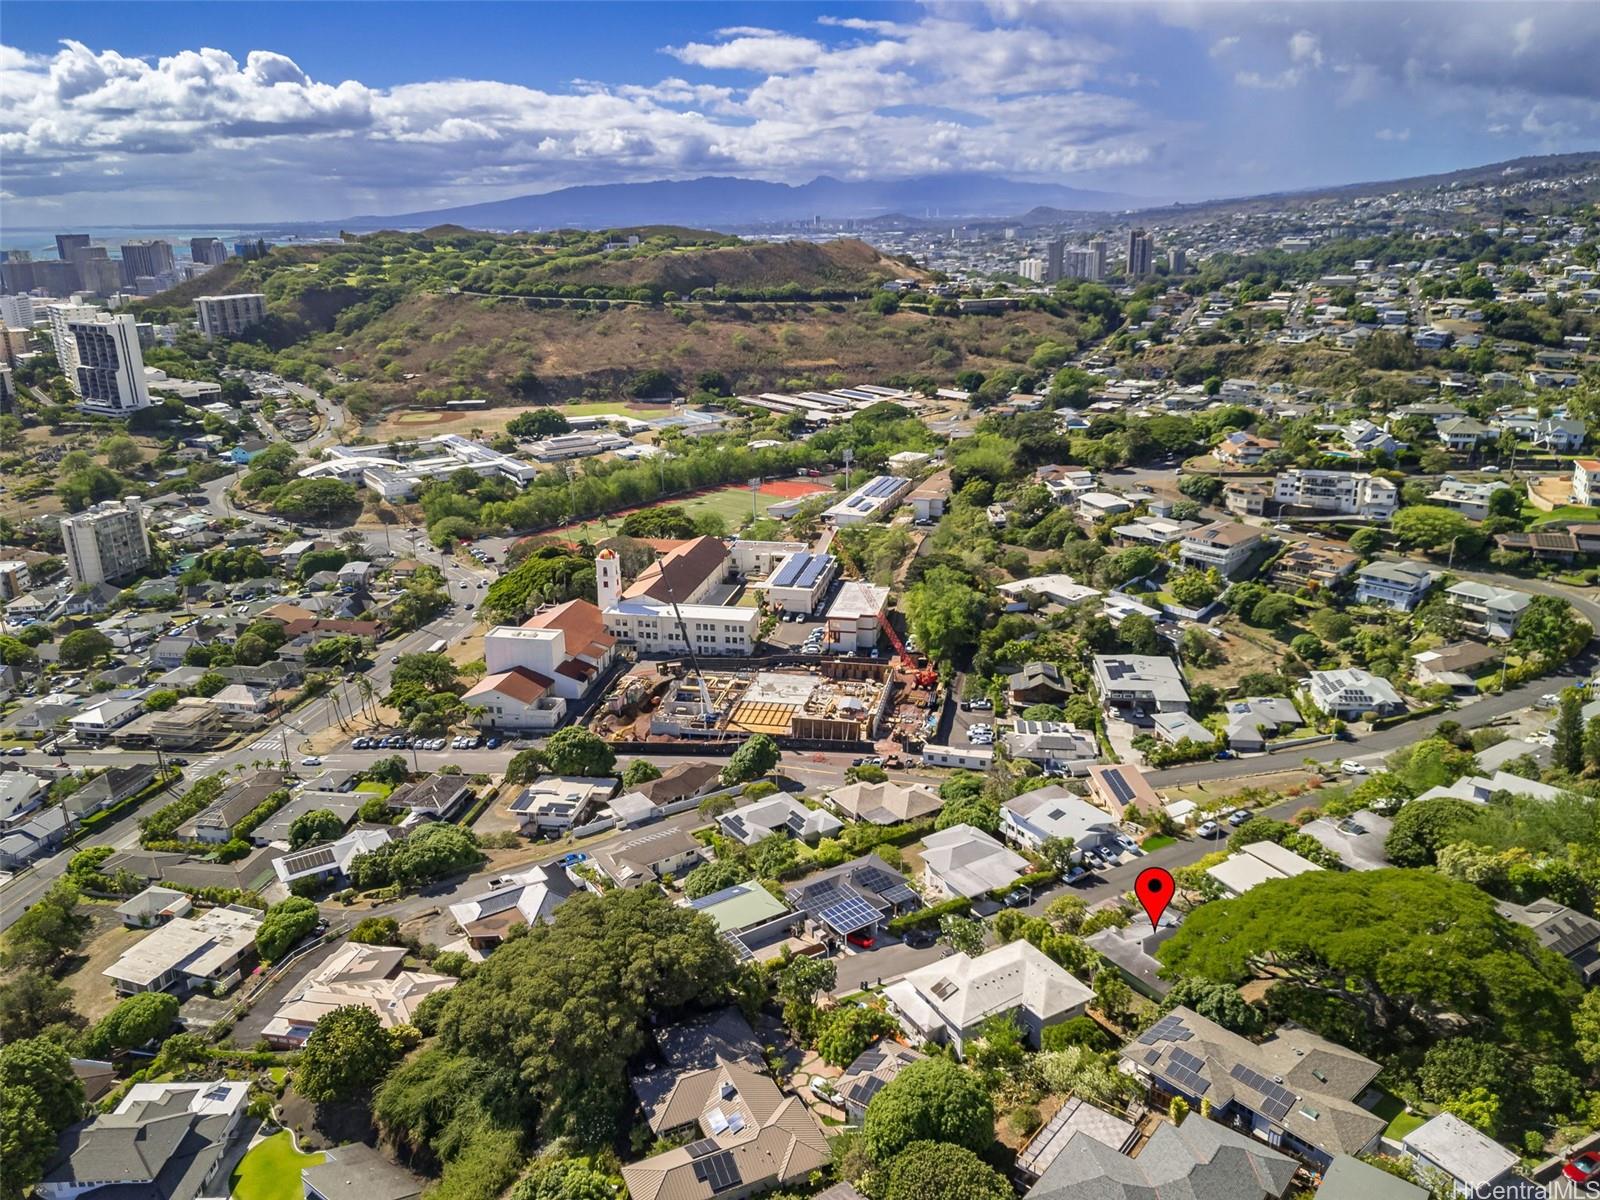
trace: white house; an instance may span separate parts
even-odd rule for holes
[[[1374,519],[1385,519],[1393,515],[1399,504],[1399,490],[1388,479],[1361,472],[1289,469],[1278,475],[1273,482],[1273,499],[1283,505]]]
[[[923,879],[928,894],[942,898],[980,897],[989,892],[1006,887],[1031,870],[1028,861],[972,825],[958,824],[928,835],[924,842],[923,857],[924,866]]]
[[[1001,804],[1001,835],[1011,841],[1035,850],[1050,838],[1072,839],[1076,852],[1105,849],[1120,854],[1123,849],[1117,841],[1117,822],[1107,812],[1057,785],[1025,792]]]
[[[1183,563],[1201,569],[1215,568],[1226,577],[1233,577],[1247,564],[1252,555],[1263,543],[1263,534],[1258,528],[1238,522],[1218,521],[1193,530],[1185,534],[1180,545],[1179,557]]]
[[[1387,681],[1362,669],[1347,668],[1342,670],[1315,671],[1310,674],[1306,690],[1310,701],[1321,711],[1330,716],[1347,720],[1359,719],[1367,712],[1386,715],[1404,711],[1404,701]]]
[[[1529,594],[1470,580],[1464,580],[1448,588],[1445,593],[1457,615],[1479,635],[1505,641],[1513,636],[1524,612],[1533,599]]]
[[[1417,606],[1438,577],[1436,573],[1424,564],[1403,560],[1398,562],[1381,561],[1369,563],[1356,572],[1356,601],[1365,604],[1378,604],[1396,611],[1409,612]]]
[[[1518,1156],[1451,1113],[1445,1112],[1435,1116],[1399,1139],[1404,1156],[1416,1165],[1441,1173],[1450,1183],[1455,1195],[1465,1197],[1496,1195],[1513,1196],[1544,1194],[1524,1189],[1526,1182],[1517,1174]]]

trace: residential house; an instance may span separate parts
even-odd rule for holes
[[[945,898],[965,897],[976,898],[1007,887],[1031,870],[1026,860],[974,826],[963,823],[929,834],[924,840],[922,856],[925,894]]]
[[[1213,450],[1214,457],[1219,461],[1231,466],[1250,466],[1258,463],[1265,454],[1281,447],[1278,441],[1241,430],[1231,432],[1224,436]]]
[[[1563,956],[1571,963],[1586,987],[1591,987],[1600,981],[1600,921],[1549,899],[1537,899],[1526,905],[1506,901],[1498,902],[1497,908],[1501,915],[1532,930],[1542,946]]]
[[[1335,1155],[1331,1165],[1323,1175],[1321,1184],[1316,1193],[1318,1200],[1429,1200],[1429,1193],[1420,1187],[1366,1162],[1348,1155]]]
[[[883,990],[890,1009],[912,1039],[949,1044],[959,1055],[986,1020],[1008,1013],[1017,1021],[1028,1044],[1038,1047],[1044,1029],[1083,1014],[1094,992],[1023,938],[974,957],[959,952],[916,969]]]
[[[0,833],[7,832],[26,822],[30,817],[44,802],[48,789],[45,780],[25,770],[0,772]]]
[[[1162,1121],[1133,1158],[1092,1131],[1076,1131],[1057,1149],[1026,1196],[1026,1200],[1150,1200],[1159,1197],[1215,1197],[1221,1200],[1279,1200],[1288,1194],[1299,1164],[1248,1135],[1213,1121],[1191,1118],[1178,1125]]]
[[[498,946],[512,929],[525,925],[549,924],[561,904],[579,889],[566,870],[551,864],[533,866],[491,882],[488,891],[449,906],[451,917],[463,933],[472,951],[485,954]]]
[[[1226,703],[1224,731],[1229,747],[1237,751],[1261,751],[1266,749],[1268,739],[1287,729],[1297,728],[1303,724],[1299,711],[1290,699],[1283,697],[1255,697]]]
[[[1257,528],[1243,523],[1218,521],[1191,531],[1184,536],[1180,546],[1179,557],[1183,563],[1202,570],[1214,568],[1229,578],[1237,576],[1248,563],[1255,551],[1263,545],[1263,533]]]
[[[1367,473],[1290,468],[1277,475],[1273,483],[1273,500],[1287,507],[1381,520],[1391,517],[1399,505],[1398,488],[1387,479]]]
[[[813,876],[787,889],[785,895],[794,909],[805,913],[812,928],[840,939],[862,929],[873,929],[882,921],[904,912],[914,911],[922,907],[922,899],[910,886],[906,876],[891,868],[875,854],[869,854]]]
[[[1508,640],[1513,637],[1522,615],[1533,599],[1529,594],[1470,580],[1464,580],[1449,587],[1445,593],[1455,613],[1474,634],[1500,640]]]
[[[1069,576],[1062,574],[1051,574],[1026,578],[999,585],[998,590],[1026,608],[1027,597],[1031,594],[1042,600],[1068,608],[1102,595],[1099,590],[1080,585]]]
[[[507,806],[525,836],[541,837],[564,833],[576,826],[586,825],[602,804],[616,792],[619,781],[615,778],[593,778],[569,776],[544,776],[527,785]]]
[[[194,906],[187,893],[173,889],[152,885],[117,907],[116,911],[125,926],[130,928],[151,929],[176,917],[186,917]]]
[[[1301,826],[1301,832],[1311,837],[1336,856],[1345,867],[1352,870],[1369,870],[1380,869],[1388,865],[1385,843],[1393,823],[1391,819],[1369,810],[1362,810],[1344,817],[1320,817]]]
[[[1096,765],[1088,767],[1088,780],[1090,796],[1102,807],[1119,820],[1128,820],[1132,808],[1144,813],[1153,812],[1160,807],[1159,799],[1139,768],[1132,765]]]
[[[665,808],[699,798],[721,787],[720,777],[722,764],[710,762],[686,762],[666,769],[660,777],[638,785],[633,792],[643,795],[651,804]]]
[[[402,825],[409,826],[423,820],[448,820],[471,800],[473,793],[465,776],[438,773],[401,785],[388,796],[389,807],[408,811]]]
[[[1445,479],[1427,498],[1429,504],[1454,510],[1473,520],[1484,520],[1490,515],[1490,502],[1495,493],[1510,490],[1510,486],[1501,479],[1479,483],[1450,479]]]
[[[1290,544],[1273,564],[1268,577],[1270,583],[1284,590],[1316,590],[1336,585],[1350,575],[1360,561],[1360,557],[1352,552],[1343,543],[1307,541]]]
[[[745,1063],[723,1062],[705,1069],[667,1076],[664,1091],[650,1093],[645,1108],[648,1126],[663,1138],[693,1128],[700,1138],[621,1168],[629,1196],[636,1200],[736,1200],[783,1185],[802,1182],[832,1160],[827,1138],[799,1096],[785,1096],[769,1076]]]
[[[854,782],[833,790],[826,798],[828,803],[847,818],[872,824],[887,825],[920,819],[938,811],[944,803],[936,791],[924,784],[914,784]]]
[[[1554,800],[1565,794],[1561,788],[1503,771],[1496,771],[1492,776],[1465,776],[1449,784],[1429,789],[1417,798],[1429,800],[1446,796],[1478,804],[1487,804],[1496,791],[1543,800]]]
[[[1481,444],[1493,440],[1497,433],[1488,426],[1469,416],[1447,418],[1435,424],[1435,432],[1439,440],[1450,450],[1456,452],[1471,452]]]
[[[102,972],[123,996],[149,991],[225,990],[238,981],[244,963],[255,955],[254,937],[262,925],[262,912],[234,904],[211,908],[197,918],[173,917],[123,953],[113,965]]]
[[[1187,711],[1189,698],[1180,667],[1168,656],[1126,655],[1095,655],[1092,661],[1092,676],[1101,701],[1111,710],[1133,710],[1134,715],[1150,712]]]
[[[1247,845],[1218,864],[1207,869],[1207,873],[1230,898],[1240,896],[1261,883],[1288,878],[1320,869],[1316,864],[1274,842],[1258,841]]]
[[[1272,499],[1272,492],[1265,484],[1253,483],[1231,482],[1224,486],[1223,499],[1223,506],[1226,511],[1236,516],[1265,516],[1267,500]]]
[[[663,829],[641,834],[610,845],[594,854],[593,863],[619,886],[634,887],[670,876],[681,877],[705,860],[703,845],[685,830]]]
[[[80,714],[69,719],[67,725],[81,743],[100,744],[108,740],[113,733],[132,722],[145,710],[141,701],[129,699],[107,698],[85,708]]]
[[[1142,545],[1160,548],[1182,540],[1186,535],[1200,526],[1197,522],[1153,515],[1136,517],[1128,523],[1112,527],[1113,541],[1119,546]]]
[[[1600,460],[1590,458],[1574,459],[1571,495],[1572,504],[1582,506],[1595,506],[1600,499]]]
[[[1580,450],[1588,435],[1588,428],[1584,421],[1572,418],[1553,418],[1540,419],[1530,438],[1533,446],[1557,453],[1574,453]]]
[[[1162,965],[1156,957],[1156,951],[1176,933],[1182,922],[1182,914],[1170,908],[1162,916],[1160,926],[1148,929],[1143,921],[1120,927],[1111,926],[1087,937],[1083,940],[1102,957],[1116,967],[1130,985],[1144,995],[1158,1001],[1173,988],[1173,981],[1160,977]]]
[[[322,1151],[323,1161],[317,1165],[301,1168],[300,1176],[304,1200],[419,1200],[427,1181],[393,1162],[377,1149],[364,1143],[356,1142]]]
[[[113,739],[117,744],[131,748],[158,748],[166,750],[188,750],[214,745],[227,731],[222,716],[207,698],[188,696],[180,699],[177,705],[168,710],[143,713],[115,732]]]
[[[1001,804],[1001,837],[1036,851],[1049,839],[1072,839],[1075,853],[1103,850],[1120,855],[1124,848],[1118,840],[1118,822],[1104,811],[1057,784],[1019,794]]]
[[[1403,1157],[1426,1171],[1439,1172],[1456,1196],[1467,1198],[1485,1196],[1531,1198],[1545,1195],[1544,1189],[1536,1187],[1519,1174],[1520,1157],[1452,1113],[1442,1112],[1403,1136],[1400,1141]]]
[[[1170,745],[1176,745],[1185,741],[1201,744],[1209,744],[1215,741],[1215,735],[1202,722],[1185,712],[1157,713],[1150,720],[1156,738]]]
[[[779,793],[725,813],[716,819],[723,833],[744,845],[752,845],[775,833],[814,843],[819,838],[832,836],[843,829],[842,821],[826,810],[809,808],[788,794]]]
[[[399,947],[346,943],[324,962],[310,971],[292,988],[260,1034],[277,1049],[302,1049],[320,1019],[337,1009],[350,1006],[364,1007],[375,1014],[384,1029],[413,1024],[417,1008],[429,996],[453,987],[459,981],[453,976],[403,969],[408,949]]]
[[[152,785],[156,779],[156,767],[152,764],[134,764],[124,767],[109,767],[63,800],[63,806],[74,820],[80,820],[96,812],[113,807]]]
[[[1045,703],[1058,704],[1071,696],[1073,689],[1070,681],[1064,679],[1056,663],[1033,661],[1025,664],[1020,671],[1007,677],[1007,699],[1011,707],[1019,711],[1032,705]]]
[[[1392,456],[1406,446],[1383,428],[1366,419],[1358,419],[1341,428],[1340,435],[1347,446],[1361,455],[1380,455]]]
[[[1081,774],[1099,757],[1100,747],[1093,732],[1080,730],[1068,722],[1038,721],[1017,718],[1001,738],[1008,752],[1015,758],[1037,762],[1049,769],[1059,769]]]
[[[1305,1029],[1286,1024],[1261,1043],[1253,1042],[1179,1005],[1122,1049],[1122,1067],[1148,1086],[1153,1107],[1167,1109],[1171,1097],[1182,1096],[1194,1112],[1207,1100],[1213,1121],[1244,1131],[1260,1142],[1325,1169],[1337,1154],[1361,1155],[1375,1148],[1387,1122],[1359,1104],[1381,1065]]]
[[[858,1126],[864,1122],[867,1106],[880,1090],[898,1076],[905,1067],[926,1057],[918,1051],[885,1038],[861,1053],[844,1068],[834,1085],[838,1102],[834,1105],[846,1113],[847,1124]]]
[[[732,944],[741,958],[756,950],[789,937],[802,921],[785,903],[753,878],[701,897],[684,901],[683,906],[707,916],[714,924],[718,933]]]
[[[1409,612],[1417,606],[1439,576],[1425,564],[1405,560],[1392,562],[1382,561],[1369,563],[1356,573],[1356,599],[1358,603],[1379,605],[1401,612]]]
[[[42,1200],[70,1200],[112,1189],[117,1196],[188,1200],[224,1195],[230,1190],[230,1175],[247,1147],[244,1132],[250,1082],[219,1081],[192,1083],[166,1082],[133,1084],[113,1111],[69,1127],[61,1137],[56,1156],[33,1191]]]
[[[1311,672],[1306,687],[1307,699],[1327,716],[1348,720],[1364,719],[1365,714],[1389,715],[1404,711],[1404,701],[1388,681],[1358,667],[1338,670]]]
[[[62,806],[54,806],[38,812],[0,836],[0,870],[15,871],[36,858],[55,851],[65,840],[69,831],[68,815]]]
[[[401,835],[394,827],[358,827],[334,841],[298,850],[272,859],[271,868],[281,885],[288,887],[303,881],[329,883],[348,877],[351,865],[358,856],[375,851]]]
[[[223,843],[233,839],[233,829],[275,793],[289,790],[295,782],[288,772],[276,769],[261,769],[239,779],[225,787],[215,801],[190,821],[178,827],[180,835],[209,843]]]

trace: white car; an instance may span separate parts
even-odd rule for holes
[[[1368,774],[1368,768],[1360,762],[1355,760],[1346,760],[1341,763],[1341,771],[1346,774],[1357,775],[1364,775]]]
[[[305,756],[300,761],[300,765],[310,767],[315,767],[323,765],[323,759],[318,756]]]

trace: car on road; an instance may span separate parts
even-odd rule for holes
[[[936,935],[932,930],[925,927],[919,927],[907,931],[903,939],[905,945],[913,948],[920,949],[932,947],[937,940]]]
[[[311,767],[319,766],[323,765],[323,759],[319,756],[312,755],[304,757],[300,760],[300,765]]]
[[[1017,888],[1008,893],[1004,898],[1003,903],[1008,907],[1015,908],[1020,907],[1030,902],[1032,898],[1031,892],[1024,888]]]
[[[1283,523],[1278,523],[1273,525],[1273,529],[1280,532],[1292,532],[1293,528],[1291,525]]]
[[[555,865],[559,867],[571,867],[587,861],[588,855],[584,852],[572,852],[563,856],[556,861]]]
[[[1348,759],[1342,762],[1340,766],[1341,771],[1346,774],[1357,775],[1364,775],[1368,774],[1368,768],[1362,763],[1356,760]]]
[[[1213,757],[1215,761],[1226,761],[1234,759],[1236,757],[1235,753],[1230,750],[1225,749],[1215,753]]]
[[[399,660],[400,656],[398,655],[391,655],[389,659],[390,664],[397,664]]]
[[[993,707],[992,701],[986,698],[979,698],[967,701],[964,706],[969,711],[991,711]]]
[[[182,767],[186,767],[190,765],[190,760],[182,757],[171,757],[167,760],[170,765]]]
[[[496,736],[490,736],[485,743],[485,748],[492,750],[498,748],[501,744],[501,739]]]
[[[1580,1183],[1600,1182],[1600,1151],[1589,1150],[1580,1153],[1567,1160],[1562,1169],[1562,1173],[1565,1178]]]
[[[25,747],[19,746],[10,748],[7,752],[8,755],[14,757],[21,757],[26,755],[27,751]]]
[[[1240,808],[1234,810],[1227,814],[1225,819],[1229,825],[1236,828],[1244,824],[1250,820],[1252,815],[1250,811],[1246,809]]]
[[[1207,820],[1198,827],[1196,832],[1199,837],[1208,839],[1220,836],[1221,830],[1217,822],[1211,820]]]
[[[1550,708],[1554,708],[1558,706],[1560,701],[1559,695],[1555,693],[1546,693],[1541,695],[1537,703],[1537,707]]]

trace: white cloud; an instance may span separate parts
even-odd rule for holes
[[[1382,128],[1375,132],[1374,136],[1378,141],[1403,143],[1410,140],[1411,132],[1409,128],[1398,129]]]

